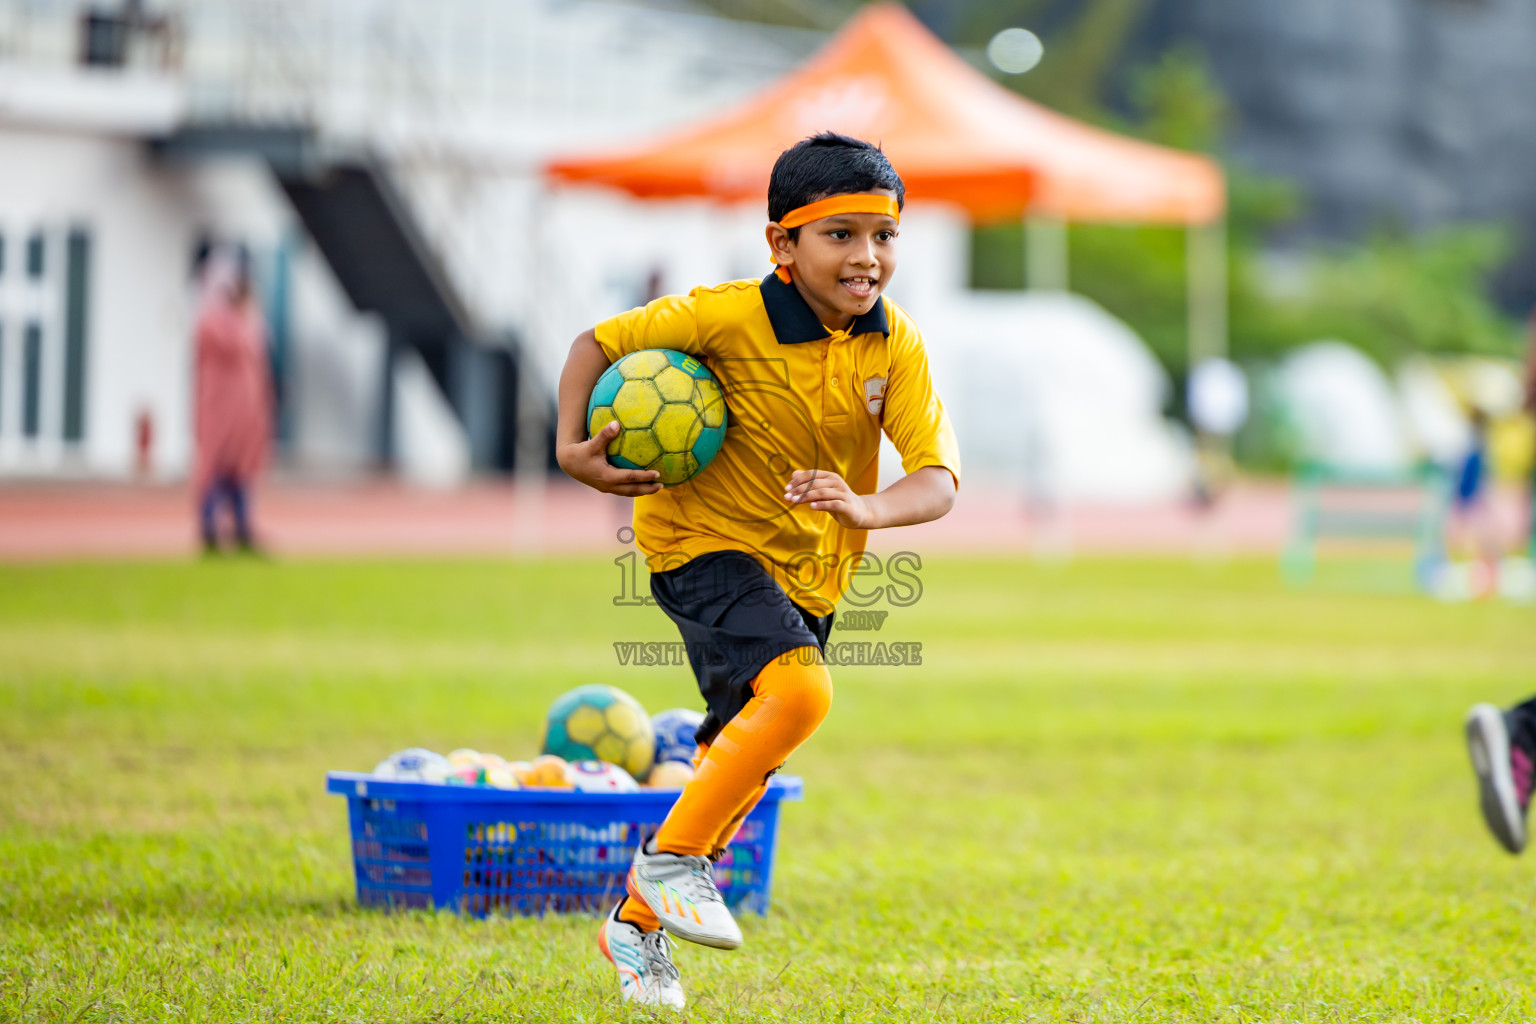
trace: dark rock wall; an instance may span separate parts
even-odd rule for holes
[[[1536,303],[1536,3],[1531,0],[1152,0],[1135,49],[1148,52],[1191,39],[1205,51],[1237,114],[1229,145],[1231,156],[1258,170],[1284,175],[1302,182],[1310,198],[1304,232],[1320,237],[1353,237],[1384,223],[1419,229],[1454,221],[1502,222],[1515,230],[1519,252],[1497,283],[1501,300],[1517,311]]]

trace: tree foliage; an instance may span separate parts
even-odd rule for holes
[[[1297,184],[1257,173],[1228,159],[1228,270],[1231,352],[1241,361],[1276,359],[1288,349],[1322,338],[1337,338],[1357,346],[1386,366],[1413,352],[1513,354],[1519,345],[1519,330],[1489,299],[1486,280],[1510,251],[1507,232],[1487,225],[1450,226],[1417,234],[1385,229],[1348,244],[1282,245],[1278,240],[1305,209],[1306,195]],[[1069,231],[1071,285],[1134,327],[1177,379],[1187,369],[1186,236],[1182,227],[1073,225]],[[1219,155],[1235,117],[1198,49],[1183,47],[1166,52],[1129,76],[1130,117],[1118,119],[1103,110],[1095,120],[1160,144]],[[971,245],[973,286],[983,288],[1022,288],[1025,274],[1021,225],[976,228]]]

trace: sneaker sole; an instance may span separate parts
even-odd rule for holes
[[[1519,807],[1509,763],[1510,754],[1507,729],[1502,712],[1492,704],[1479,704],[1472,708],[1466,719],[1465,732],[1468,751],[1479,783],[1481,811],[1488,828],[1503,847],[1513,855],[1522,852],[1526,843],[1525,823]]]
[[[688,923],[676,915],[666,914],[656,908],[639,890],[635,883],[632,872],[626,878],[626,889],[631,896],[648,906],[662,923],[666,931],[676,938],[685,940],[692,943],[723,950],[733,950],[741,947],[742,941],[740,936],[722,936],[707,932],[693,930]]]

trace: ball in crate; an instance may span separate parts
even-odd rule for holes
[[[727,409],[721,388],[707,367],[694,357],[671,349],[650,349],[632,352],[613,363],[599,378],[590,397],[587,413],[589,437],[595,436],[610,422],[617,420],[621,429],[606,448],[609,463],[619,468],[656,470],[664,487],[684,483],[703,470],[716,455],[726,435]]]
[[[570,788],[569,767],[565,759],[559,756],[546,754],[534,759],[530,764],[528,772],[519,780],[524,786],[550,788]]]
[[[698,728],[702,725],[705,716],[700,712],[682,707],[659,712],[652,717],[652,726],[656,737],[655,750],[655,761],[657,765],[669,761],[692,762],[697,746],[695,735]]]
[[[638,790],[638,785],[632,776],[619,766],[600,760],[582,760],[570,765],[568,776],[575,789],[582,792],[634,792]]]
[[[508,769],[509,763],[499,755],[493,753],[481,752],[474,763],[487,771],[495,769]]]
[[[446,782],[455,785],[478,785],[485,781],[485,770],[474,764],[466,764],[453,769]]]
[[[646,783],[648,787],[656,789],[682,789],[695,776],[695,770],[690,763],[673,760],[659,763],[654,766]]]
[[[634,778],[645,778],[654,761],[655,741],[650,719],[642,706],[630,695],[612,686],[595,684],[577,688],[562,695],[553,702],[547,713],[542,752],[563,757],[566,761],[601,760],[620,766]]]
[[[440,754],[423,748],[407,748],[391,754],[376,765],[372,774],[379,778],[404,781],[445,782],[454,770],[452,763]]]
[[[484,783],[498,789],[512,790],[521,789],[522,786],[517,776],[508,768],[489,768],[484,770]]]

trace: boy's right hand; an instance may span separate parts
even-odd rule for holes
[[[608,423],[597,435],[587,440],[562,444],[557,449],[557,462],[564,471],[574,479],[599,491],[631,497],[655,493],[663,488],[657,481],[660,474],[652,470],[627,470],[610,465],[607,461],[606,447],[620,431],[620,425],[616,419]]]

